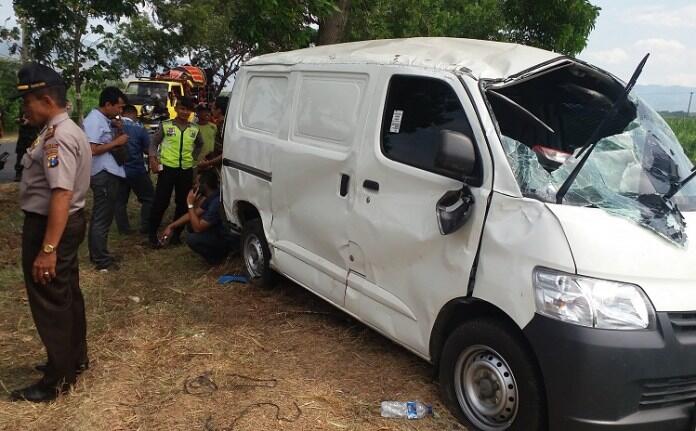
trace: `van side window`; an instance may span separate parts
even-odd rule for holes
[[[397,75],[392,77],[389,87],[382,126],[382,150],[385,156],[395,161],[446,176],[452,175],[435,167],[435,163],[440,137],[440,131],[444,129],[463,133],[476,142],[472,129],[458,97],[452,87],[445,82],[437,79],[412,76]]]
[[[248,81],[241,112],[241,123],[246,128],[273,134],[278,133],[285,106],[285,100],[288,88],[288,81],[287,77],[281,76],[252,76]]]

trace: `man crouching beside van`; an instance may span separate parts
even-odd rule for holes
[[[178,230],[186,226],[187,230],[185,241],[190,248],[205,259],[211,265],[218,265],[223,263],[238,241],[224,226],[220,213],[220,196],[219,179],[216,170],[209,170],[201,173],[198,178],[197,185],[189,193],[187,197],[188,212],[184,215],[166,227],[163,233],[163,237],[169,237]]]

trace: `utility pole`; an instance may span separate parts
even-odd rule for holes
[[[31,60],[31,49],[29,39],[29,34],[27,26],[26,19],[23,15],[22,11],[15,8],[15,15],[17,16],[17,20],[20,27],[21,35],[20,60],[23,65]]]
[[[695,92],[691,91],[690,94],[689,102],[687,110],[687,114],[686,115],[687,119],[688,119],[690,115],[690,111],[692,103],[692,101],[694,93]]]

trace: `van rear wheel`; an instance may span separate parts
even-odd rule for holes
[[[534,431],[546,429],[546,414],[544,392],[537,366],[533,356],[512,330],[505,325],[493,320],[481,320],[467,322],[458,327],[447,339],[441,357],[439,378],[443,398],[450,409],[460,421],[473,430],[490,431],[517,430]]]
[[[250,280],[265,287],[273,287],[277,279],[277,275],[270,267],[271,253],[264,232],[262,223],[260,219],[254,219],[247,222],[243,225],[241,236],[241,253],[246,272]]]

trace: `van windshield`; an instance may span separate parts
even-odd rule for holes
[[[577,63],[569,63],[534,78],[487,88],[488,98],[497,121],[504,150],[520,188],[525,196],[551,203],[556,203],[556,193],[580,160],[583,150],[591,143],[587,142],[622,90],[622,86],[617,80],[599,71]],[[661,116],[639,98],[631,95],[600,139],[596,147],[565,197],[563,204],[600,208],[612,214],[630,219],[678,245],[685,246],[687,239],[682,211],[696,211],[696,181],[690,182],[670,200],[665,198],[671,187],[688,176],[694,167],[673,132]]]
[[[166,103],[168,95],[168,83],[150,82],[130,82],[126,89],[126,93],[129,103],[138,105],[162,103]]]

